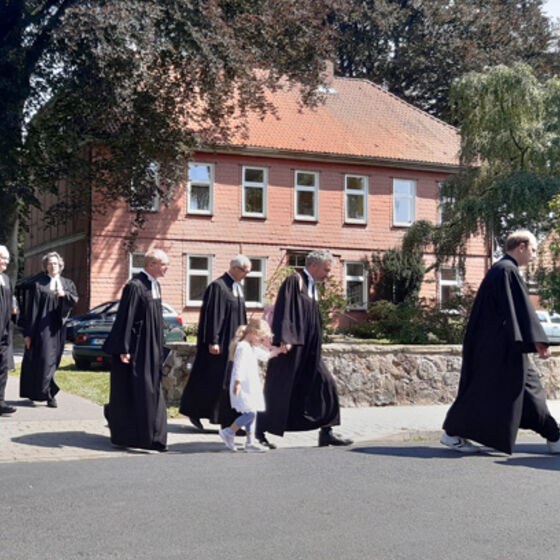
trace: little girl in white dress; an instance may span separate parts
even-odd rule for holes
[[[254,440],[256,427],[256,420],[257,412],[265,410],[263,387],[259,374],[259,361],[267,361],[282,352],[281,348],[273,347],[269,350],[270,346],[271,333],[269,325],[264,320],[256,319],[251,319],[246,326],[239,326],[234,339],[230,345],[230,358],[233,362],[230,385],[230,397],[231,407],[241,414],[229,427],[219,430],[219,435],[230,450],[236,451],[235,440],[235,433],[241,428],[245,428],[247,439],[244,449],[248,453],[262,452],[266,450],[256,445]]]

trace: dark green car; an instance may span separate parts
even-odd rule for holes
[[[101,350],[113,326],[113,321],[108,322],[98,323],[78,330],[75,335],[72,353],[77,369],[85,370],[90,368],[93,363],[101,364],[105,368],[110,369],[111,356]],[[178,321],[175,323],[164,318],[164,334],[165,342],[180,342],[186,340],[186,335],[182,326]]]

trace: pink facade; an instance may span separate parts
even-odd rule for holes
[[[227,269],[231,257],[241,252],[253,259],[255,272],[246,280],[245,289],[251,311],[259,312],[266,303],[266,283],[283,264],[301,265],[306,252],[316,248],[330,248],[338,260],[332,273],[355,302],[349,315],[359,318],[366,307],[369,290],[361,261],[371,256],[372,251],[398,247],[407,227],[416,220],[438,221],[438,183],[459,169],[460,140],[457,130],[406,103],[376,85],[364,80],[328,76],[324,102],[313,109],[301,110],[296,90],[277,92],[271,98],[278,110],[275,116],[248,115],[246,135],[232,137],[229,144],[194,154],[170,206],[146,213],[147,221],[136,239],[132,257],[127,248],[134,215],[124,202],[104,214],[96,213],[44,231],[41,212],[34,211],[26,245],[26,275],[38,271],[41,255],[48,250],[58,250],[67,260],[67,275],[73,278],[82,297],[75,313],[116,298],[145,251],[155,246],[166,250],[172,262],[167,277],[162,281],[164,299],[183,315],[185,323],[197,323],[203,288]],[[426,278],[421,295],[440,300],[465,283],[477,287],[488,267],[489,257],[481,237],[469,242],[465,278],[458,277],[455,270],[445,269]],[[428,264],[434,257],[428,253],[424,256]]]
[[[198,215],[187,212],[188,180],[178,190],[172,204],[148,215],[146,225],[138,236],[134,250],[141,253],[152,247],[163,248],[168,254],[172,264],[162,284],[164,299],[182,314],[186,323],[197,323],[199,304],[189,304],[187,292],[188,256],[203,256],[208,258],[212,280],[227,270],[230,258],[238,253],[262,260],[269,278],[280,265],[285,264],[287,252],[295,254],[323,247],[329,248],[338,257],[334,272],[335,277],[344,286],[345,278],[344,262],[364,260],[376,249],[382,250],[398,246],[406,228],[393,226],[393,179],[410,179],[416,184],[415,218],[436,221],[438,217],[438,184],[448,173],[407,169],[401,170],[371,166],[235,155],[202,152],[195,155],[193,162],[211,164],[214,172],[213,193],[213,209],[211,215]],[[91,253],[91,306],[117,298],[130,273],[130,256],[125,245],[125,237],[130,234],[131,212],[125,204],[105,215],[94,215],[92,222]],[[243,217],[242,212],[243,166],[266,168],[268,176],[266,218]],[[295,192],[294,183],[296,171],[318,172],[318,220],[306,221],[295,219]],[[346,223],[345,214],[345,176],[350,174],[368,178],[367,215],[365,224]],[[483,243],[478,239],[470,243],[466,282],[477,286],[486,270],[488,259]],[[424,286],[422,296],[437,297],[439,284],[434,275]],[[255,305],[255,311],[262,309],[262,305]]]

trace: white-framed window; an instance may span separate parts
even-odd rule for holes
[[[242,215],[246,217],[266,217],[267,211],[267,196],[268,170],[265,168],[244,166],[242,171],[243,175],[242,198]]]
[[[367,224],[367,219],[368,181],[368,177],[357,175],[345,175],[345,221],[348,223]]]
[[[159,164],[155,162],[151,162],[146,171],[146,179],[143,185],[135,185],[133,181],[131,187],[130,210],[137,212],[159,212],[159,193],[156,191],[159,186]]]
[[[345,289],[346,297],[348,302],[347,305],[349,309],[358,310],[362,310],[367,309],[367,279],[365,266],[363,262],[345,262]]]
[[[144,262],[145,252],[130,252],[129,255],[129,280],[133,276],[141,271],[144,267]]]
[[[265,292],[266,288],[265,284],[266,278],[266,258],[256,257],[249,257],[251,262],[251,271],[245,278],[243,282],[244,295],[247,308],[260,308],[265,306]]]
[[[415,220],[415,208],[416,186],[416,181],[412,180],[398,179],[393,179],[393,226],[410,226]]]
[[[442,183],[438,183],[439,192],[438,205],[438,223],[441,224],[445,223],[448,219],[448,209],[453,205],[455,201],[452,197],[446,197],[441,195]]]
[[[197,214],[209,215],[213,213],[214,170],[214,164],[191,162],[189,165],[189,176],[187,193],[188,199],[187,205],[188,213]]]
[[[305,269],[305,264],[307,253],[288,253],[286,261],[288,267],[298,271]]]
[[[317,221],[318,217],[319,174],[317,172],[305,171],[295,171],[295,219],[300,220]]]
[[[187,255],[186,276],[186,283],[187,305],[194,306],[198,306],[202,305],[204,293],[210,282],[212,277],[212,255]]]
[[[461,276],[460,271],[458,268],[450,266],[442,266],[439,270],[439,277],[440,307],[445,308],[451,299],[461,294]]]

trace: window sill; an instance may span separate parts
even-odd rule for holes
[[[316,223],[318,222],[318,218],[314,217],[307,217],[299,216],[295,216],[294,219],[294,221],[299,222],[307,222]]]

